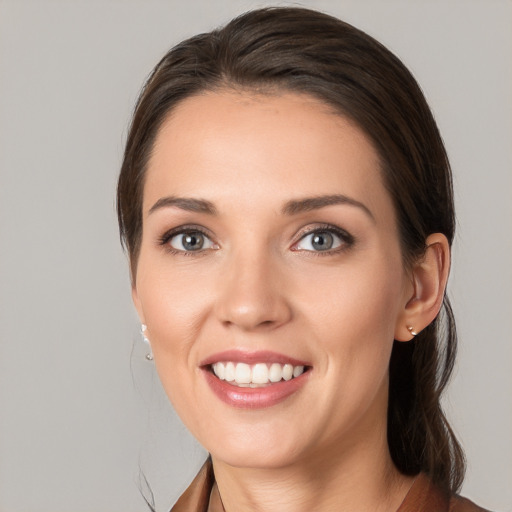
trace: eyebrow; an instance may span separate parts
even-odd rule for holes
[[[209,214],[210,215],[216,215],[217,211],[214,205],[209,201],[203,199],[187,198],[182,197],[168,196],[159,199],[149,210],[148,214],[151,214],[159,209],[171,207],[176,207],[186,211]]]
[[[290,216],[319,209],[333,205],[348,205],[360,208],[375,222],[375,217],[367,206],[357,200],[341,194],[319,196],[287,201],[282,209],[282,213]],[[170,207],[176,207],[186,211],[215,215],[217,214],[217,210],[212,202],[202,199],[168,196],[159,199],[150,209],[148,214],[151,214],[157,210]]]
[[[291,200],[286,203],[283,208],[283,213],[287,215],[295,215],[299,213],[307,212],[333,205],[349,205],[362,209],[375,223],[375,217],[367,206],[360,202],[350,197],[340,194],[334,194],[332,195],[327,195],[305,198],[297,200]]]

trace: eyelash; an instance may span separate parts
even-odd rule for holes
[[[198,233],[210,240],[212,239],[211,235],[205,230],[199,226],[191,225],[187,225],[181,226],[172,229],[163,234],[158,240],[159,245],[164,246],[166,251],[174,255],[187,256],[197,256],[205,254],[206,250],[191,251],[179,250],[172,247],[169,242],[170,242],[172,238],[178,235],[182,235]]]
[[[343,252],[351,248],[355,242],[354,236],[339,227],[329,224],[321,224],[314,227],[306,229],[298,235],[297,241],[293,243],[291,251],[302,252],[317,256],[327,256]],[[206,253],[207,249],[192,251],[179,250],[172,247],[169,242],[174,236],[199,233],[210,240],[212,239],[211,235],[205,230],[199,226],[191,225],[186,225],[174,228],[163,234],[158,240],[158,244],[165,247],[165,250],[172,254],[187,256],[198,256]],[[322,251],[311,251],[303,249],[294,249],[298,244],[308,236],[316,233],[328,233],[332,234],[341,240],[340,246],[333,249]]]
[[[345,252],[353,246],[355,242],[355,237],[346,231],[336,226],[329,224],[320,224],[322,225],[317,225],[312,228],[308,228],[299,234],[298,239],[293,245],[291,249],[297,252],[305,252],[314,257],[331,256],[338,253]],[[333,249],[322,251],[312,251],[301,249],[293,249],[297,245],[308,236],[316,233],[329,233],[334,235],[341,240],[340,246]]]

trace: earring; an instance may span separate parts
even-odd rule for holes
[[[149,351],[146,355],[145,357],[148,361],[152,361],[153,359],[153,354],[151,348],[150,341],[146,335],[147,327],[145,324],[141,324],[141,333],[144,344],[145,342],[149,347]]]
[[[413,337],[417,336],[418,333],[416,332],[415,331],[413,327],[411,326],[407,326],[407,328],[410,333]]]

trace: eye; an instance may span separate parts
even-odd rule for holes
[[[338,249],[345,245],[351,245],[354,239],[347,233],[340,230],[322,228],[310,232],[302,236],[298,243],[294,245],[293,250],[311,251],[318,252],[326,252]]]
[[[215,248],[215,245],[206,235],[199,231],[188,231],[175,234],[171,236],[167,239],[167,243],[176,251],[189,252],[198,252],[203,250]]]

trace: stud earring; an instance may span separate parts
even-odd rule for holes
[[[152,361],[153,359],[153,354],[151,348],[150,341],[146,335],[147,327],[145,324],[141,324],[141,333],[144,344],[145,342],[149,347],[149,351],[146,355],[145,357],[148,361]]]
[[[407,328],[410,333],[413,337],[417,336],[418,333],[416,332],[412,326],[407,326]]]

